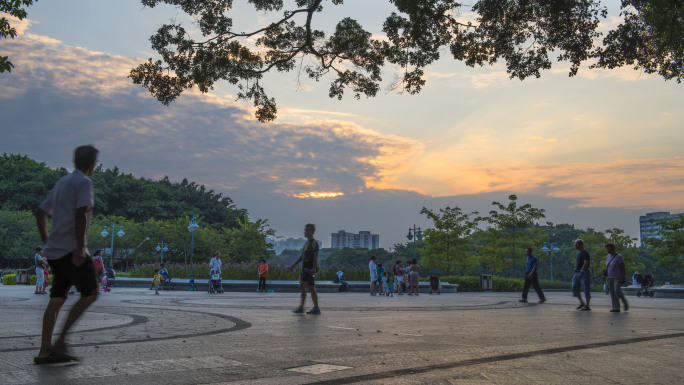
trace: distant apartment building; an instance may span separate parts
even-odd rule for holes
[[[672,214],[669,212],[653,212],[639,217],[640,227],[640,238],[642,245],[646,238],[661,238],[659,232],[661,228],[660,221],[667,219],[671,219],[679,217],[680,215],[684,215],[684,213]]]
[[[357,234],[347,232],[343,230],[341,230],[336,233],[331,233],[331,248],[341,249],[346,247],[353,248],[359,248],[376,249],[380,247],[379,242],[379,234],[373,234],[369,231],[361,231]]]
[[[306,238],[296,238],[278,239],[268,238],[266,242],[273,244],[276,255],[280,255],[285,250],[301,250],[306,242]],[[323,245],[321,241],[318,241],[319,245],[319,248],[323,248]]]

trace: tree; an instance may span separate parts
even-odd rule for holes
[[[266,237],[275,235],[275,231],[268,226],[268,221],[260,219],[254,222],[250,222],[246,217],[238,220],[238,227],[225,230],[229,241],[226,252],[231,262],[251,262],[258,261],[263,258],[267,260],[273,257],[273,245],[266,243]]]
[[[623,255],[625,262],[626,271],[644,270],[644,265],[638,262],[639,254],[639,250],[636,246],[636,239],[626,235],[622,229],[614,228],[609,229],[604,232],[598,232],[588,229],[586,233],[581,234],[579,238],[583,240],[585,249],[590,253],[591,262],[590,267],[592,269],[594,276],[600,276],[602,271],[607,268],[605,264],[607,253],[605,249],[605,244],[612,243],[616,246],[616,251]],[[573,267],[576,261],[573,259]]]
[[[495,201],[491,204],[498,208],[489,212],[489,217],[481,218],[493,225],[479,235],[480,245],[479,243],[480,260],[496,271],[501,271],[513,267],[513,275],[517,277],[517,267],[523,264],[522,251],[527,247],[540,247],[547,238],[544,231],[535,226],[535,221],[545,217],[543,209],[537,209],[528,204],[518,206],[516,195],[509,195],[509,204],[505,205]]]
[[[459,266],[468,265],[473,265],[471,235],[476,231],[479,218],[469,219],[474,215],[478,215],[477,211],[466,215],[459,207],[440,209],[438,213],[423,207],[420,213],[426,215],[433,223],[434,228],[424,230],[425,244],[421,249],[422,258],[421,263],[424,267],[437,269],[444,274],[451,275]]]
[[[654,253],[658,259],[658,263],[675,271],[680,278],[684,276],[684,215],[677,216],[679,217],[658,221],[661,227],[658,232],[659,238],[646,238],[645,243],[655,249]]]
[[[27,12],[22,6],[28,7],[33,4],[33,0],[0,0],[0,12],[5,13],[22,20],[27,16]],[[17,36],[16,28],[11,27],[7,18],[3,16],[0,19],[0,37],[5,38],[9,37],[13,38]],[[11,70],[14,66],[7,56],[0,56],[0,73],[6,72],[11,72]]]
[[[657,73],[666,80],[675,79],[679,84],[684,76],[684,0],[623,0],[622,5],[624,21],[613,30],[609,32],[603,42],[605,48],[599,47],[593,55],[599,59],[593,67],[614,68],[629,65],[637,70],[642,69],[647,73]]]
[[[426,83],[423,72],[448,50],[454,59],[472,67],[504,61],[511,78],[538,77],[552,66],[551,52],[557,60],[570,62],[570,76],[575,75],[583,62],[591,58],[598,59],[597,67],[613,68],[637,62],[648,71],[656,64],[663,78],[682,78],[682,1],[622,1],[626,19],[624,30],[611,31],[604,42],[605,48],[593,46],[602,33],[597,32],[598,23],[608,15],[600,0],[549,1],[537,0],[519,1],[477,0],[471,9],[454,0],[389,0],[395,9],[383,22],[382,33],[367,30],[356,20],[343,16],[330,31],[315,29],[314,21],[322,12],[333,13],[332,7],[343,5],[343,0],[298,0],[286,10],[283,0],[252,0],[248,2],[266,19],[273,15],[272,20],[250,31],[234,30],[231,15],[233,1],[175,0],[140,0],[144,6],[154,7],[160,4],[174,5],[196,20],[199,33],[194,35],[178,22],[164,25],[150,38],[152,47],[161,57],[156,60],[150,59],[129,72],[132,81],[143,86],[163,104],[168,105],[188,89],[196,87],[203,93],[210,91],[216,82],[224,80],[238,88],[237,100],[251,101],[256,108],[255,118],[263,122],[275,119],[277,115],[276,100],[267,94],[262,80],[267,73],[299,71],[317,82],[331,74],[329,97],[341,99],[348,88],[356,98],[375,96],[381,87],[384,66],[392,66],[399,69],[396,81],[390,87],[413,94],[418,93]],[[629,34],[632,29],[649,32],[636,37]],[[465,21],[467,15],[475,16]]]

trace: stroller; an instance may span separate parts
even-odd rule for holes
[[[637,291],[637,296],[639,297],[643,296],[648,297],[654,297],[654,279],[652,275],[648,274],[643,276],[643,278],[640,274],[636,276],[637,283],[641,284],[641,288]]]
[[[209,284],[209,288],[208,293],[213,294],[211,293],[216,293],[220,294],[224,293],[224,291],[222,287],[222,278],[219,270],[212,270],[210,274]]]
[[[161,282],[160,289],[165,290],[174,290],[174,286],[172,280],[169,276],[168,273],[162,272],[161,271],[162,278]]]
[[[433,294],[433,292],[437,292],[437,294],[441,294],[441,283],[438,275],[430,275],[430,294]]]
[[[104,276],[106,277],[107,281],[107,287],[116,287],[116,274],[113,268],[105,268],[105,272]]]

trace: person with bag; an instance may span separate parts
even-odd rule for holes
[[[604,271],[604,276],[606,280],[611,298],[612,306],[611,312],[620,312],[620,299],[624,306],[624,310],[628,312],[629,306],[621,289],[621,285],[625,282],[625,276],[626,270],[623,256],[616,252],[615,245],[611,243],[606,243],[605,248],[608,254],[606,258],[606,268]]]

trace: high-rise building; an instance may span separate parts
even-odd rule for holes
[[[672,214],[669,212],[653,212],[639,217],[640,227],[640,238],[642,246],[646,238],[661,238],[659,232],[661,228],[660,221],[667,219],[671,219],[679,217],[680,215],[684,215],[684,213]]]
[[[357,234],[347,232],[343,230],[341,230],[336,233],[331,233],[331,248],[341,249],[345,247],[354,248],[359,248],[376,249],[380,247],[379,242],[379,234],[373,234],[369,231],[361,231]]]

